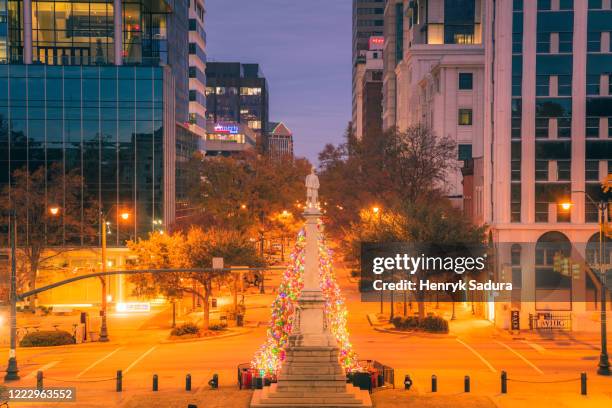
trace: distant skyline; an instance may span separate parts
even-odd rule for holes
[[[207,53],[209,61],[259,63],[269,83],[270,97],[270,121],[277,122],[282,121],[294,132],[295,156],[304,156],[313,162],[326,143],[340,143],[351,115],[351,18],[352,2],[348,0],[314,0],[297,2],[282,0],[206,0]]]

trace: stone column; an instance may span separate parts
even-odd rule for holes
[[[122,0],[114,0],[113,6],[114,18],[114,59],[115,57],[114,65],[122,65],[123,43],[123,25]]]
[[[23,47],[23,64],[32,64],[32,5],[31,0],[23,0],[23,38],[24,42]]]

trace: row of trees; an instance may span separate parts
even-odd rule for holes
[[[485,226],[474,226],[446,196],[448,173],[457,169],[456,144],[449,138],[435,136],[426,126],[414,126],[403,132],[393,130],[377,137],[364,136],[363,140],[356,140],[348,128],[345,142],[339,146],[327,145],[320,155],[322,194],[328,203],[327,212],[332,221],[330,229],[340,241],[347,262],[357,268],[361,242],[408,242],[425,244],[478,246],[485,242]],[[421,318],[425,315],[425,306],[422,294],[417,293]],[[449,277],[437,276],[437,280]]]
[[[222,257],[228,265],[248,265],[252,267],[263,266],[264,262],[253,244],[246,235],[237,231],[213,228],[205,229],[194,225],[185,233],[178,231],[171,234],[151,233],[148,238],[128,242],[128,247],[138,257],[137,269],[166,269],[211,268],[213,257]],[[229,283],[238,277],[222,271],[203,272],[150,274],[145,273],[132,276],[131,280],[135,285],[135,294],[145,297],[151,297],[162,294],[171,301],[179,300],[185,294],[193,294],[201,299],[203,306],[203,329],[207,330],[209,326],[209,300],[213,293],[213,284]]]

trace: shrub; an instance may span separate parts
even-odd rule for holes
[[[225,330],[226,326],[227,325],[219,324],[211,324],[213,325],[209,325],[209,330],[214,331],[220,331]]]
[[[425,318],[420,322],[420,327],[424,330],[430,332],[443,333],[447,333],[449,329],[448,324],[446,320],[439,316],[429,316]]]
[[[62,330],[53,330],[51,331],[41,331],[29,333],[24,336],[20,343],[20,347],[33,347],[56,346],[71,344],[75,344],[75,340],[71,334]]]
[[[396,329],[401,330],[415,330],[419,329],[427,332],[444,333],[448,333],[448,322],[439,316],[429,316],[421,320],[415,316],[401,317],[403,316],[395,316],[391,322]]]
[[[190,335],[199,334],[200,330],[198,326],[197,326],[193,323],[185,323],[183,324],[178,326],[171,330],[171,336],[177,336]]]

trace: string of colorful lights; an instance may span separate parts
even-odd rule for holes
[[[272,305],[272,311],[266,341],[256,353],[251,363],[252,367],[258,370],[261,375],[274,375],[278,372],[285,357],[285,350],[292,328],[297,300],[303,286],[303,279],[306,235],[302,229],[298,234],[295,247],[290,257],[291,261],[288,267],[285,271],[279,287],[278,294]],[[352,349],[347,328],[347,311],[344,299],[333,272],[332,253],[326,246],[322,231],[323,225],[319,221],[319,265],[321,288],[326,302],[325,306],[328,326],[340,349],[339,360],[343,367],[348,371],[358,368],[357,354]]]

